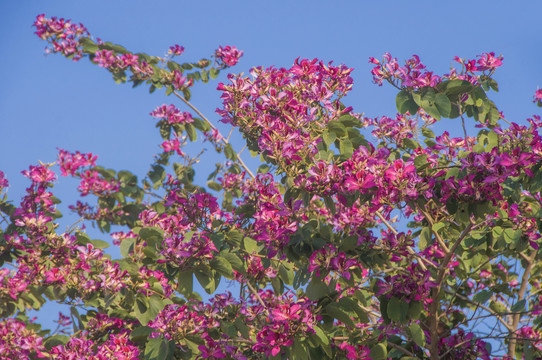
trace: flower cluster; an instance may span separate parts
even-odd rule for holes
[[[389,53],[385,53],[382,62],[372,57],[370,58],[369,63],[372,63],[376,65],[371,72],[374,82],[380,86],[382,85],[384,81],[388,81],[398,86],[412,88],[416,89],[428,86],[434,87],[441,81],[441,77],[432,73],[434,72],[425,71],[426,66],[422,64],[418,56],[414,54],[411,59],[406,60],[404,66],[400,66],[396,58],[393,58]]]
[[[222,91],[223,109],[217,109],[217,113],[222,116],[222,121],[239,127],[247,139],[250,148],[261,152],[274,162],[285,166],[294,162],[299,162],[307,158],[312,158],[317,152],[316,146],[322,139],[318,136],[329,121],[338,119],[341,115],[349,113],[350,109],[341,109],[340,101],[350,90],[352,85],[351,70],[345,66],[335,67],[317,60],[301,60],[297,59],[291,69],[255,68],[250,71],[254,79],[238,76],[229,76],[231,85],[219,84],[218,89]]]
[[[9,187],[9,183],[7,179],[6,180],[5,175],[1,170],[0,173],[0,192],[2,192],[2,190],[8,187]]]
[[[59,52],[66,56],[71,58],[76,61],[82,58],[82,47],[79,42],[80,38],[89,36],[87,29],[81,24],[75,24],[68,20],[61,18],[53,17],[50,19],[45,18],[45,13],[37,16],[36,20],[33,25],[36,29],[36,33],[41,39],[46,40],[52,45],[52,48],[47,50],[54,52]]]
[[[8,318],[0,321],[0,360],[25,359],[30,359],[32,355],[42,359],[46,355],[42,353],[45,349],[42,344],[42,338],[36,334],[33,330],[29,329],[23,322],[12,318]]]
[[[243,55],[243,51],[238,50],[236,47],[230,46],[224,46],[226,47],[219,46],[215,53],[215,57],[220,67],[230,67],[236,65],[239,61],[239,60]]]
[[[386,276],[385,281],[379,280],[378,283],[378,290],[377,295],[384,295],[388,298],[395,297],[405,301],[409,303],[413,301],[421,301],[430,302],[430,290],[437,285],[435,282],[430,280],[432,274],[427,270],[421,269],[419,265],[414,263],[408,266],[405,273],[401,273],[393,276]]]
[[[176,124],[180,124],[191,123],[193,122],[192,115],[188,112],[182,112],[173,105],[172,104],[168,105],[165,104],[158,107],[153,111],[149,114],[153,117],[161,120],[165,120],[169,125]]]
[[[337,250],[332,244],[328,244],[323,248],[317,251],[310,257],[308,271],[316,271],[316,276],[321,277],[320,271],[324,270],[326,272],[332,271],[336,272],[341,276],[349,280],[351,277],[351,270],[361,266],[354,258],[348,258],[346,254]]]

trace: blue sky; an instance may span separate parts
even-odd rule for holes
[[[232,72],[247,72],[253,66],[290,67],[295,58],[317,58],[353,67],[354,89],[344,101],[367,116],[395,115],[395,90],[389,86],[378,87],[372,83],[370,56],[380,58],[385,51],[402,60],[416,53],[428,68],[439,74],[447,72],[455,56],[472,58],[477,54],[493,51],[504,56],[504,64],[495,75],[502,91],[489,95],[510,121],[521,122],[541,110],[532,103],[533,92],[542,86],[542,42],[539,17],[542,12],[542,1],[523,1],[520,6],[508,1],[475,2],[405,1],[370,2],[358,1],[190,1],[140,0],[90,1],[0,1],[0,42],[3,46],[0,66],[3,83],[0,89],[0,170],[4,171],[11,185],[8,194],[11,200],[19,201],[28,183],[19,172],[38,161],[51,162],[56,159],[57,147],[73,151],[92,152],[98,155],[100,165],[118,170],[127,169],[143,178],[161,141],[149,113],[157,106],[176,102],[159,91],[150,96],[144,86],[134,89],[127,85],[116,85],[106,71],[84,60],[72,62],[59,55],[44,56],[45,43],[33,34],[32,22],[38,14],[68,18],[84,24],[93,36],[122,45],[130,50],[161,56],[174,44],[184,45],[186,51],[181,60],[189,61],[207,57],[220,45],[235,45],[246,54]],[[216,86],[227,75],[223,72],[219,79],[205,86],[197,85],[193,90],[193,103],[211,119],[217,121],[214,111],[221,104]],[[64,202],[60,209],[67,214],[66,206],[76,201],[76,182],[61,178],[55,192]],[[454,132],[461,127],[457,120],[442,120],[438,129]],[[63,221],[66,226],[76,218],[69,217]],[[204,166],[199,169],[204,177],[208,169]],[[226,133],[230,130],[220,125]]]

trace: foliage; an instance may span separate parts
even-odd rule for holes
[[[538,130],[542,122],[536,115],[526,125],[507,122],[487,94],[499,88],[493,76],[503,59],[489,52],[473,60],[456,58],[457,66],[441,77],[427,70],[416,55],[402,66],[387,53],[382,60],[371,58],[375,84],[388,83],[397,88],[396,117],[364,118],[342,103],[352,86],[351,68],[298,58],[290,69],[254,68],[249,76],[228,75],[228,82],[218,84],[224,106],[216,111],[224,122],[239,130],[252,154],[260,157],[261,165],[254,175],[226,137],[189,101],[194,81],[206,83],[237,63],[243,52],[231,46],[220,47],[210,59],[187,64],[174,61],[185,49],[175,44],[165,58],[130,52],[121,46],[91,38],[84,25],[40,15],[35,22],[36,34],[50,43],[50,49],[76,61],[85,58],[110,72],[117,83],[144,84],[178,98],[187,109],[183,112],[174,105],[160,105],[152,113],[163,140],[161,152],[142,181],[129,171],[116,171],[98,166],[96,155],[60,150],[56,164],[40,164],[22,172],[31,182],[20,204],[1,198],[0,261],[4,265],[0,270],[0,358],[177,359],[227,358],[320,359],[443,359],[540,358],[542,353],[540,281],[542,277],[539,252],[542,211],[542,142]],[[126,230],[110,234],[110,241],[91,239],[78,224],[62,234],[58,229],[58,200],[50,190],[57,178],[52,166],[59,166],[61,175],[78,178],[80,195],[96,198],[96,205],[79,202],[71,208],[83,219],[95,223],[106,235],[115,224]],[[225,158],[203,185],[194,182],[198,157],[186,153],[184,146],[200,136]],[[26,316],[28,309],[39,309],[47,300],[70,305],[70,316],[60,314],[56,331],[44,330]],[[436,135],[432,129],[439,120],[463,126],[464,136]],[[239,296],[214,293],[223,278],[238,284]],[[111,243],[120,247],[121,258],[113,259],[104,251]],[[466,121],[476,122],[477,136],[467,135]],[[211,296],[194,293],[194,279]],[[0,192],[10,185],[0,171]],[[537,90],[533,101],[542,106],[542,91]]]

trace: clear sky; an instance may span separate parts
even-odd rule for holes
[[[533,92],[542,86],[542,39],[540,27],[541,2],[537,0],[517,2],[505,1],[330,1],[316,0],[234,1],[135,0],[55,1],[32,0],[18,1],[0,0],[0,72],[3,83],[0,87],[0,170],[4,171],[11,185],[8,194],[11,200],[19,201],[28,183],[19,172],[38,161],[51,162],[56,159],[57,147],[72,151],[92,152],[98,155],[100,165],[118,170],[127,169],[143,178],[153,154],[159,151],[160,139],[149,114],[157,105],[177,103],[159,91],[150,96],[144,85],[134,90],[128,85],[116,85],[108,72],[84,59],[75,63],[59,55],[44,56],[45,43],[36,36],[31,25],[38,14],[68,18],[84,24],[93,36],[125,46],[129,50],[162,56],[173,43],[183,45],[187,50],[180,60],[191,61],[210,56],[219,45],[234,45],[246,53],[232,72],[247,72],[253,66],[290,67],[295,58],[317,58],[353,67],[354,89],[344,102],[370,117],[395,114],[395,90],[389,86],[378,87],[372,83],[370,56],[380,58],[385,51],[401,60],[417,53],[425,65],[439,74],[447,72],[455,56],[472,58],[477,54],[493,51],[504,56],[504,66],[497,70],[496,76],[501,92],[489,94],[509,121],[521,122],[541,110],[532,103]],[[221,104],[216,86],[227,75],[223,73],[214,83],[193,88],[193,103],[211,119],[217,121],[214,109]],[[65,201],[60,210],[67,214],[66,206],[75,202],[76,183],[62,178],[56,189],[56,195]],[[460,126],[457,120],[442,120],[438,128],[455,132]],[[68,225],[73,217],[65,220]]]

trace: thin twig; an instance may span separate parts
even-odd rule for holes
[[[218,129],[211,123],[209,119],[204,116],[200,111],[181,95],[175,91],[173,93],[182,101],[194,111],[213,129],[218,131]],[[252,172],[240,157],[236,157],[239,163],[243,168],[251,177],[252,179],[256,178]],[[227,140],[226,138],[225,138],[220,134],[222,142],[225,144],[229,144],[229,135]],[[231,136],[231,131],[230,134]]]
[[[260,296],[254,288],[250,283],[248,280],[245,284],[247,285],[250,290],[255,296],[262,306],[266,309],[267,309],[267,307]]]

